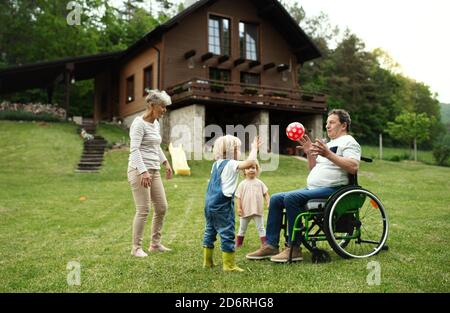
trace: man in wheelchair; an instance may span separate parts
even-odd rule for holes
[[[326,130],[330,141],[326,144],[317,138],[314,144],[306,134],[298,141],[307,157],[310,172],[307,178],[307,188],[274,194],[271,198],[266,229],[266,244],[256,251],[247,255],[247,259],[256,260],[269,258],[274,262],[288,262],[291,248],[292,261],[299,261],[303,260],[300,244],[300,237],[296,237],[295,242],[290,242],[292,236],[293,226],[297,215],[303,211],[306,204],[310,199],[327,198],[341,187],[349,183],[348,174],[357,174],[361,157],[361,147],[353,137],[348,134],[351,123],[351,119],[349,113],[341,109],[335,109],[329,112],[326,124]],[[289,246],[280,253],[279,248],[280,233],[282,226],[284,208],[286,213],[288,228],[288,240]],[[344,222],[340,227],[347,227]]]

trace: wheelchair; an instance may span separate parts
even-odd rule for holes
[[[382,250],[388,250],[386,243],[389,225],[386,210],[382,203],[376,195],[358,185],[357,174],[349,175],[349,184],[342,187],[326,199],[312,199],[308,201],[302,212],[296,217],[291,238],[291,243],[300,235],[300,242],[312,253],[312,263],[322,263],[331,261],[331,257],[327,251],[318,247],[318,242],[327,241],[329,245],[340,257],[348,259],[353,258],[366,258],[377,254]],[[288,240],[286,215],[284,211],[283,228],[286,247]],[[372,159],[362,157],[361,161],[372,162]],[[292,263],[292,248],[287,262]]]

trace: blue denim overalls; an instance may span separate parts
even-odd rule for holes
[[[220,236],[221,240],[221,250],[224,252],[234,252],[235,248],[235,227],[234,194],[230,197],[224,196],[221,185],[221,173],[229,160],[223,160],[218,167],[217,164],[217,160],[213,165],[213,169],[206,194],[205,207],[206,228],[205,229],[203,246],[209,248],[214,248],[217,232]]]

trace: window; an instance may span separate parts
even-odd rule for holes
[[[241,72],[241,75],[240,80],[242,84],[250,84],[259,85],[260,83],[260,75],[255,73],[253,73]]]
[[[257,25],[253,24],[246,23],[240,22],[239,25],[240,47],[240,56],[245,59],[252,60],[258,60],[259,55],[258,42],[258,29]]]
[[[219,55],[230,55],[230,24],[229,19],[221,17],[215,16],[210,16],[208,24],[208,40],[209,52]]]
[[[228,81],[232,80],[231,79],[231,74],[230,70],[214,68],[210,67],[209,70],[209,78],[213,80]]]
[[[126,103],[128,103],[134,101],[134,75],[131,76],[126,79]]]
[[[147,66],[149,67],[144,68],[143,81],[143,95],[146,95],[146,89],[153,89],[153,70],[152,66]]]

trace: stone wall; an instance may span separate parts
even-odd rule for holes
[[[261,148],[266,150],[266,151],[270,150],[270,125],[269,112],[266,110],[258,110],[255,115],[251,122],[251,124],[255,125],[257,129],[262,144]],[[250,145],[253,140],[254,139],[250,138]]]
[[[186,153],[188,159],[201,159],[203,155],[204,141],[205,117],[205,106],[195,104],[189,106],[173,110],[170,111],[169,125],[170,125],[170,140],[177,148],[181,143]]]

